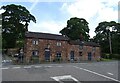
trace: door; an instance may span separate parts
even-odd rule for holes
[[[50,61],[50,50],[49,49],[45,49],[45,59],[46,61]]]
[[[82,60],[82,52],[79,52],[79,61]]]
[[[88,60],[91,61],[92,59],[92,53],[90,51],[88,54]]]
[[[74,60],[74,51],[71,51],[70,54],[70,59],[73,60]]]

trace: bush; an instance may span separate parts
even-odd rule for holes
[[[110,55],[111,54],[103,53],[101,57],[107,59],[109,59]]]
[[[112,58],[119,60],[120,60],[120,54],[112,54],[112,56],[111,54]]]
[[[103,53],[101,57],[107,59],[119,59],[120,61],[120,54],[111,54]]]

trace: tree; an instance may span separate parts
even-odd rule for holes
[[[75,18],[69,18],[71,19],[67,21],[67,26],[60,31],[61,34],[64,35],[68,36],[71,40],[75,40],[79,39],[84,40],[82,39],[87,40],[89,39],[89,30],[88,23],[85,19],[81,18],[73,17]]]
[[[119,44],[120,40],[120,23],[116,23],[115,21],[112,21],[110,22],[105,21],[100,23],[99,24],[96,28],[95,30],[96,36],[94,37],[94,41],[99,43],[101,46],[103,54],[104,53],[110,53],[109,47],[110,49],[109,40],[109,33],[110,33],[112,45],[112,52],[115,53],[120,54],[120,50],[119,52],[120,48],[119,49],[120,45],[120,42]],[[108,28],[110,29],[107,29]],[[110,30],[111,29],[113,30]]]
[[[2,6],[1,9],[4,9],[5,11],[6,12],[2,13],[2,39],[3,43],[2,47],[5,48],[14,48],[19,41],[19,43],[21,42],[23,46],[24,34],[25,36],[25,31],[27,31],[27,27],[26,29],[25,25],[29,24],[31,20],[36,23],[36,20],[34,16],[30,14],[30,12],[24,7],[20,5],[11,4],[11,5]]]

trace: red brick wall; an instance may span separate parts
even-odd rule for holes
[[[26,57],[31,57],[32,55],[32,51],[34,50],[38,50],[39,52],[39,57],[41,61],[44,61],[45,55],[44,56],[45,51],[45,47],[46,49],[48,44],[50,45],[51,61],[54,60],[57,52],[61,52],[62,56],[62,58],[65,62],[67,58],[66,59],[67,55],[66,57],[67,53],[67,48],[66,48],[68,44],[67,41],[61,41],[53,40],[39,39],[38,45],[33,45],[32,42],[33,39],[30,39],[30,38],[25,41],[27,41],[26,44],[27,42],[25,49],[26,47],[26,55],[25,53]],[[61,46],[57,46],[57,42],[61,42]]]
[[[95,47],[95,48],[95,50],[93,50],[94,47],[92,46],[83,46],[83,47],[82,51],[80,48],[79,50],[79,45],[69,45],[68,52],[69,57],[68,57],[70,60],[70,51],[74,51],[75,59],[78,60],[88,60],[88,52],[91,52],[92,54],[92,60],[98,60],[98,59],[100,56],[100,48],[99,47]],[[80,56],[79,52],[82,52],[82,56]]]
[[[30,59],[32,55],[32,51],[34,50],[38,50],[39,52],[39,59],[40,61],[44,61],[45,59],[45,54],[44,56],[45,51],[45,47],[46,49],[48,44],[50,45],[50,51],[51,55],[50,56],[50,60],[53,61],[55,59],[56,55],[57,52],[61,52],[62,56],[62,60],[65,61],[71,60],[70,59],[70,52],[73,51],[74,51],[75,60],[88,60],[88,52],[91,52],[93,56],[92,59],[93,60],[97,60],[99,58],[100,54],[100,48],[98,47],[97,46],[95,50],[93,54],[93,47],[91,46],[84,46],[82,50],[79,49],[79,45],[71,45],[66,41],[51,40],[43,39],[38,39],[39,43],[38,41],[38,45],[33,45],[32,41],[34,40],[32,38],[28,38],[26,39],[25,50],[25,55],[27,60],[28,60]],[[61,42],[61,46],[57,46],[57,42]],[[82,52],[82,56],[79,56],[79,52]]]

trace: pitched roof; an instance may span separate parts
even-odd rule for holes
[[[69,38],[62,35],[53,34],[47,33],[33,32],[26,32],[25,35],[25,37],[30,38],[36,38],[41,39],[45,39],[58,40],[65,40],[65,41],[69,40]]]
[[[100,45],[94,42],[90,42],[82,41],[70,41],[69,43],[72,45],[79,45],[92,46],[99,47]]]

